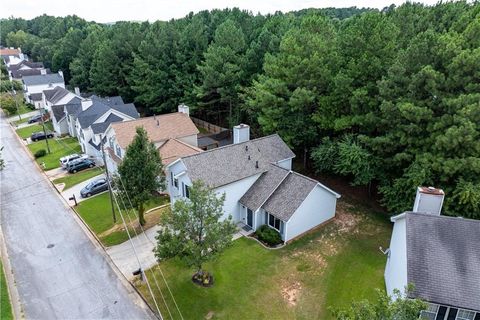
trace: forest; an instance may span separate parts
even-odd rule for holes
[[[443,2],[433,6],[411,3],[397,7],[393,5],[382,10],[350,8],[340,9],[311,9],[294,12],[262,15],[236,9],[204,11],[171,21],[98,23],[86,21],[76,16],[56,17],[43,15],[30,20],[11,18],[1,20],[0,39],[2,45],[22,48],[34,60],[42,62],[53,71],[63,70],[68,86],[102,95],[121,95],[127,102],[134,102],[145,115],[172,112],[180,102],[189,105],[196,117],[227,127],[243,122],[250,125],[254,137],[278,132],[306,165],[322,173],[344,176],[354,185],[371,186],[381,195],[383,204],[392,215],[411,208],[416,187],[420,185],[434,186],[445,190],[444,213],[480,219],[480,3],[476,1]]]

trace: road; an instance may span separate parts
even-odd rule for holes
[[[27,319],[147,319],[153,317],[144,303],[127,282],[119,277],[119,272],[114,270],[107,261],[107,255],[99,246],[91,241],[80,221],[65,204],[42,173],[41,174],[16,137],[4,118],[0,122],[1,146],[5,147],[2,155],[6,163],[6,168],[0,172],[1,198],[1,214],[0,221],[21,304]]]

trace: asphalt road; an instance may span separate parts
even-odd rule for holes
[[[73,213],[64,203],[42,173],[40,173],[16,137],[4,118],[0,122],[0,145],[5,147],[2,153],[7,168],[0,172],[1,214],[0,221],[22,306],[26,319],[150,319],[151,314],[144,303],[129,285],[118,277],[118,273],[114,271],[107,261],[106,255],[98,245],[94,245]]]

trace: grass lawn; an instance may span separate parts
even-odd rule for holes
[[[0,319],[4,320],[8,320],[13,319],[12,310],[12,309],[7,289],[6,281],[5,279],[3,267],[1,261],[0,263]]]
[[[68,175],[54,180],[53,179],[53,183],[56,184],[65,183],[65,186],[63,190],[64,191],[77,184],[101,174],[104,171],[96,166],[95,168],[89,169],[73,174],[66,174]]]
[[[123,224],[115,206],[115,210],[117,219],[117,224],[113,223],[113,220],[110,203],[109,193],[104,193],[90,199],[80,202],[76,209],[82,218],[97,235],[105,246],[110,246],[124,242],[128,239],[127,233],[124,229]],[[165,196],[158,197],[152,197],[152,199],[145,205],[146,210],[168,203],[169,199]],[[144,228],[149,228],[158,222],[159,212],[154,211],[145,215],[147,224]],[[136,219],[136,212],[132,210],[125,211],[121,211],[127,213],[132,220]],[[119,204],[122,209],[122,201],[119,200]],[[127,223],[130,221],[126,216],[125,218]]]
[[[17,134],[23,139],[29,138],[33,132],[39,132],[43,131],[43,128],[41,124],[36,124],[27,127],[21,128],[16,130]],[[47,131],[53,131],[53,125],[49,122],[45,122],[45,126]],[[45,143],[45,141],[42,142]]]
[[[28,120],[31,118],[29,117],[23,117],[21,118],[23,119],[14,121],[14,124],[17,125],[28,122]]]
[[[80,153],[81,149],[76,138],[71,137],[69,138],[49,139],[49,145],[51,153],[43,157],[36,159],[38,164],[45,163],[45,170],[49,170],[60,167],[59,159],[64,156],[74,153]],[[32,154],[41,149],[47,150],[45,139],[40,141],[34,142],[27,146]]]
[[[238,240],[217,259],[206,264],[204,268],[213,273],[215,280],[214,286],[210,288],[202,288],[192,283],[191,278],[194,270],[187,268],[183,262],[178,259],[171,259],[164,261],[160,265],[180,309],[185,319],[204,319],[209,312],[213,319],[332,319],[329,307],[337,308],[346,306],[357,300],[375,298],[375,288],[384,289],[383,274],[386,257],[378,250],[379,246],[388,246],[391,230],[390,223],[386,217],[375,214],[364,208],[358,208],[348,205],[343,198],[337,212],[338,217],[332,222],[326,225],[279,250],[266,250],[252,239],[242,238]],[[174,319],[180,317],[156,266],[147,272],[163,315],[169,314],[154,282],[152,273],[154,273],[163,293],[167,295],[166,300]],[[153,305],[152,300],[144,283],[135,283],[146,299]]]

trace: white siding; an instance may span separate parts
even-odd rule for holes
[[[192,135],[179,138],[177,139],[183,142],[193,146],[198,147],[197,135],[195,134],[196,135]]]
[[[335,216],[336,204],[337,199],[335,195],[321,187],[317,185],[307,197],[286,224],[286,237],[283,241],[287,241],[307,231],[332,218]]]
[[[406,236],[406,222],[404,217],[400,217],[395,221],[390,244],[390,250],[388,257],[384,276],[386,285],[387,293],[392,296],[394,288],[398,289],[403,292],[404,289],[407,284],[407,269]]]
[[[231,214],[234,222],[242,221],[240,211],[241,206],[238,201],[242,197],[258,178],[260,174],[255,175],[229,184],[215,189],[216,192],[220,195],[224,193],[226,195],[223,209],[224,213],[223,219],[225,219]]]
[[[66,118],[62,118],[59,122],[55,121],[54,117],[52,117],[52,122],[54,130],[61,135],[68,134],[68,124],[66,120]]]
[[[288,170],[292,170],[292,160],[291,158],[289,159],[282,160],[278,162],[277,161],[277,165],[283,168]]]
[[[173,206],[174,202],[178,199],[182,197],[182,183],[189,186],[193,184],[192,183],[189,178],[187,174],[184,174],[178,177],[178,187],[175,187],[171,178],[171,172],[174,176],[186,171],[186,169],[182,161],[178,161],[169,167],[166,171],[166,178],[167,190],[170,196],[171,205]]]

